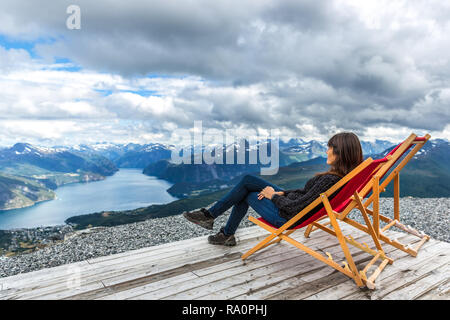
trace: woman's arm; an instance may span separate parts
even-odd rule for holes
[[[271,199],[274,203],[279,209],[284,211],[292,217],[298,213],[306,207],[311,203],[324,192],[327,190],[340,180],[340,178],[336,176],[332,175],[325,175],[318,178],[315,182],[304,194],[298,193],[298,197],[291,199],[284,196],[278,194],[274,194]]]
[[[304,188],[301,188],[297,189],[291,189],[283,191],[280,195],[284,196],[288,196],[291,193],[296,193],[303,194],[305,193],[305,189]]]
[[[268,197],[266,198],[271,199],[272,196],[276,194],[282,196],[287,196],[287,195],[292,193],[301,194],[305,193],[305,190],[303,189],[293,189],[281,191],[274,191],[273,188],[269,187],[265,187],[258,195],[260,201],[263,197]],[[267,189],[270,189],[270,192],[266,192]]]
[[[279,195],[283,195],[284,193],[284,191],[274,191],[273,187],[267,186],[259,193],[258,194],[258,200],[265,198],[271,199],[275,194]]]

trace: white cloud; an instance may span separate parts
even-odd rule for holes
[[[35,52],[42,57],[33,57],[24,49],[6,49],[0,45],[0,120],[5,130],[0,131],[0,141],[27,139],[51,141],[123,140],[167,139],[175,128],[192,128],[195,120],[202,120],[205,126],[220,130],[235,128],[242,132],[251,127],[262,132],[276,128],[285,136],[326,139],[339,130],[354,130],[361,138],[401,139],[412,131],[429,132],[449,138],[450,66],[449,56],[450,6],[443,1],[418,1],[340,0],[317,2],[294,0],[243,1],[239,6],[230,6],[229,1],[195,1],[187,2],[130,0],[126,2],[79,1],[82,12],[82,30],[70,31],[65,28],[65,9],[70,1],[53,2],[42,0],[34,2],[5,0],[0,16],[0,34],[12,39],[26,39],[36,41]],[[54,63],[54,57],[68,57],[73,63]],[[82,66],[80,71],[67,71],[72,66]]]

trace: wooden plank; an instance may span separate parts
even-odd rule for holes
[[[388,260],[386,259],[385,259],[368,278],[366,283],[368,288],[371,289],[375,289],[375,284],[374,284],[376,279],[386,266],[388,264]]]
[[[289,270],[288,271],[284,271],[282,275],[275,277],[270,277],[269,279],[265,279],[266,275],[252,279],[243,284],[236,286],[232,286],[228,288],[223,288],[218,292],[214,292],[210,294],[203,296],[197,298],[200,299],[230,299],[236,296],[242,295],[249,291],[253,292],[260,289],[260,286],[267,286],[272,285],[283,282],[283,280],[290,279],[292,275]],[[297,270],[297,266],[293,271],[296,277],[297,276],[304,273],[310,273],[317,268],[327,267],[327,265],[320,262],[315,259],[311,256],[300,250],[292,246],[297,253],[303,255],[310,263],[312,265],[307,268],[306,264],[302,267],[305,269],[300,272]],[[336,252],[341,252],[342,250],[335,238],[335,243],[331,246],[325,249],[334,254]],[[225,281],[228,279],[222,279]]]
[[[22,279],[18,280],[16,276],[5,278],[2,280],[6,283],[9,279],[13,279],[15,285],[19,285],[25,283],[28,285],[32,284],[34,282],[41,283],[46,280],[45,277],[29,277],[33,274],[27,274],[27,276]],[[189,251],[177,251],[177,254],[184,256],[188,253],[200,253],[199,246],[212,250],[218,250],[217,246],[212,246],[204,241],[206,237],[203,237],[203,243],[195,245],[197,246],[190,248],[189,247]],[[100,271],[104,276],[104,269],[100,270],[89,265],[88,264],[89,268],[82,268],[81,270],[85,276],[89,271],[89,269],[94,270]],[[48,270],[52,270],[47,268],[46,273],[51,280],[55,280],[56,274],[53,274],[53,277],[51,277],[52,273],[48,273],[47,269]],[[167,257],[159,255],[156,260],[160,260]],[[124,267],[124,263],[120,263],[120,267]],[[134,261],[133,260],[132,264],[134,265],[138,262]],[[62,281],[63,281],[66,274],[63,274]],[[65,268],[70,268],[70,265],[66,265]],[[149,264],[152,260],[151,259],[147,261]],[[176,259],[176,255],[173,255],[174,259]],[[138,260],[143,259],[140,256]],[[112,264],[110,267],[114,267]],[[29,281],[33,279],[35,281]],[[172,250],[171,254],[174,252]]]
[[[308,290],[304,290],[293,295],[291,299],[320,300],[337,300],[356,292],[366,292],[369,290],[365,288],[360,289],[355,286],[354,282],[348,279],[339,278],[336,274],[330,273],[328,274],[311,274],[308,280],[305,276],[304,280],[308,283],[306,288],[310,287],[317,288],[315,292],[308,292]],[[357,261],[357,267],[360,268],[370,259],[362,259]],[[390,254],[396,249],[390,248]],[[388,273],[390,270],[386,270]]]
[[[225,278],[229,286],[229,273],[225,272],[221,274],[220,272],[217,274],[215,274],[212,280],[213,280],[217,281],[218,279],[217,278],[221,276]],[[153,295],[151,296],[142,296],[142,298],[147,298],[154,299],[159,297],[160,299],[161,295]],[[253,263],[251,265],[249,262],[249,266],[254,268],[255,267],[259,267]],[[193,286],[193,284],[192,283],[187,286],[186,287],[186,289],[192,288]],[[293,253],[298,257],[299,255],[299,250],[296,250],[298,251]],[[241,270],[234,270],[239,274],[240,271],[241,273]],[[337,246],[337,242],[333,245]],[[308,257],[307,256],[303,258],[305,259]],[[192,295],[190,295],[190,298],[192,298]],[[321,265],[322,265],[320,262],[318,263]],[[178,292],[180,289],[180,288],[178,288]],[[285,262],[287,261],[285,260],[284,260]],[[283,263],[283,262],[284,261],[280,262]],[[230,272],[230,270],[227,271]],[[183,289],[185,289],[185,288],[181,288]]]
[[[5,286],[9,286],[10,284],[14,284],[18,285],[33,282],[34,279],[36,283],[40,281],[35,278],[43,279],[41,280],[47,279],[51,279],[53,273],[54,275],[61,274],[67,274],[67,269],[79,267],[81,268],[89,266],[89,264],[86,260],[82,261],[62,265],[49,268],[46,268],[34,271],[24,273],[20,273],[15,275],[0,278],[0,283],[4,284]]]
[[[447,282],[450,278],[450,270],[449,259],[445,264],[439,267],[434,269],[418,280],[413,282],[409,282],[408,285],[393,292],[383,297],[384,300],[413,300],[430,291],[436,287],[442,284]]]
[[[198,237],[198,241],[184,240],[183,248],[179,249],[174,243],[162,245],[151,250],[143,250],[130,254],[120,254],[116,257],[108,256],[103,257],[96,263],[91,264],[87,261],[79,262],[6,278],[0,278],[0,283],[15,284],[15,288],[10,288],[2,298],[36,299],[62,299],[66,298],[77,299],[100,299],[104,297],[140,299],[147,297],[164,298],[187,295],[190,290],[190,297],[203,299],[204,297],[217,298],[221,292],[211,291],[217,286],[222,289],[223,296],[228,298],[247,297],[245,293],[254,290],[263,292],[275,285],[277,289],[270,292],[276,293],[287,288],[284,284],[288,278],[296,283],[302,283],[317,276],[330,274],[334,269],[328,267],[319,261],[305,260],[310,256],[299,254],[299,250],[286,243],[282,242],[264,249],[248,259],[246,268],[241,269],[239,254],[246,248],[251,248],[258,240],[266,237],[268,233],[257,226],[243,229],[241,242],[235,247],[212,246],[205,241],[207,236]],[[316,248],[320,251],[339,255],[339,244],[335,238],[323,232],[314,233],[314,237],[305,239],[299,230],[291,235],[294,239]],[[73,275],[67,271],[76,266],[82,271],[81,288],[68,288],[67,282]],[[287,260],[292,261],[298,258],[297,264],[315,263],[316,270],[290,270],[281,265]],[[370,236],[360,231],[356,232],[352,226],[342,226],[342,230],[368,240]],[[423,250],[429,250],[431,244],[443,243],[430,239],[423,247],[418,257],[413,259],[421,258]],[[358,259],[371,259],[370,254],[358,255],[359,249],[351,247],[351,253],[359,256]],[[268,279],[264,279],[269,268],[282,271]],[[392,231],[392,234],[398,235],[403,239],[409,237],[403,233]],[[205,278],[212,281],[211,285],[207,282],[198,281],[199,278]],[[163,287],[162,295],[157,295],[158,287]],[[227,260],[226,254],[236,255]],[[235,282],[226,282],[229,277],[233,278]],[[343,281],[351,280],[343,274]],[[205,293],[201,291],[201,287],[208,288]],[[248,273],[246,280],[242,273]],[[385,271],[379,277],[385,276]],[[427,295],[422,291],[420,295]],[[182,294],[180,290],[187,291]],[[394,250],[400,251],[390,246]]]
[[[347,262],[350,267],[351,273],[347,270],[337,269],[339,271],[344,272],[348,271],[350,275],[354,280],[358,287],[364,286],[360,275],[358,269],[357,269],[352,256],[346,242],[341,229],[332,210],[331,204],[329,203],[328,199],[325,195],[321,195],[324,205],[326,209],[332,225],[345,256]]]
[[[109,272],[115,272],[126,269],[128,267],[135,268],[140,265],[147,265],[155,262],[164,260],[169,261],[169,257],[176,261],[180,256],[184,258],[197,256],[206,253],[211,250],[219,251],[223,254],[237,252],[239,247],[224,247],[220,248],[212,246],[206,242],[198,244],[194,247],[177,250],[156,256],[151,255],[148,259],[146,255],[137,256],[133,259],[127,260],[111,260],[109,265],[98,265],[84,264],[80,266],[78,270],[86,280],[92,275],[98,275],[103,279],[107,278]],[[33,272],[25,274],[24,278],[13,276],[0,279],[1,283],[8,287],[30,287],[36,289],[44,284],[50,284],[63,283],[72,269],[79,266],[77,262],[76,264],[68,264],[52,273],[52,268],[45,270],[45,273],[37,272],[35,277]],[[256,238],[245,238],[248,236],[243,236],[241,242],[254,241]]]
[[[310,295],[306,292],[302,292],[301,297],[297,294],[295,297],[295,299],[301,298],[307,300],[339,300],[351,294],[365,292],[369,290],[366,288],[360,289],[355,286],[354,282],[350,281],[347,279],[342,279],[336,278],[334,274],[325,275],[321,278],[317,278],[313,281],[308,281],[307,283],[310,287],[313,283],[319,289],[314,294]],[[366,262],[358,263],[358,267],[362,266]],[[361,297],[363,300],[367,299],[363,294]],[[320,286],[318,284],[324,284]]]
[[[300,278],[294,276],[289,279],[289,281],[284,281],[272,284],[272,285],[264,287],[260,287],[257,289],[250,287],[247,291],[242,294],[233,297],[229,300],[268,300],[272,296],[276,295],[281,291],[290,290],[291,288],[295,288],[303,286],[307,283]],[[283,298],[279,298],[280,300]]]
[[[338,272],[329,268],[323,268],[316,272],[312,272],[298,279],[304,282],[299,286],[289,288],[265,298],[271,300],[277,300],[281,299],[288,300],[298,300],[313,296],[323,290],[330,287],[334,287],[343,282],[349,283],[352,291],[360,290],[352,279]],[[361,254],[359,255],[355,255],[355,262],[358,267],[361,261],[366,261],[369,259],[362,257],[365,255]]]
[[[278,248],[274,247],[270,247],[266,249],[259,252],[245,261],[235,261],[234,264],[250,263],[273,256],[278,256],[280,260],[282,258],[280,254],[285,254],[283,253],[289,252],[291,256],[296,256],[305,254],[302,252],[298,251],[298,249],[286,243],[282,242]],[[232,264],[222,264],[206,268],[194,272],[199,276],[203,276],[209,274],[229,268]],[[309,245],[320,246],[330,246],[330,238],[326,235],[321,236],[323,237],[318,237],[311,241]]]
[[[221,270],[226,269],[244,264],[244,263],[240,258],[240,252],[238,257],[236,256],[232,259],[225,261],[218,261],[210,266],[206,266],[204,265],[199,268],[190,268],[192,274],[198,276],[197,272],[204,273],[204,270],[212,270],[216,269]],[[139,287],[135,287],[137,288],[126,289],[117,294],[111,294],[111,297],[119,297],[126,298],[131,297],[134,295],[139,295],[134,292],[141,294],[145,293],[145,289]],[[274,250],[279,258],[284,258],[283,256],[287,254],[296,254],[292,252],[289,252],[286,248],[282,246],[278,246],[278,250]],[[266,259],[269,253],[265,252],[267,254],[263,254],[258,258],[261,260]],[[159,288],[152,286],[147,286],[148,291],[153,288]],[[119,285],[123,285],[120,282]],[[106,300],[109,297],[105,297]],[[218,260],[217,258],[213,260]],[[211,271],[209,272],[215,272]]]
[[[360,299],[362,296],[367,297],[373,300],[378,299],[383,299],[384,296],[396,290],[407,283],[417,281],[423,274],[432,270],[437,267],[435,263],[445,263],[445,260],[450,258],[447,256],[442,257],[442,251],[448,249],[448,244],[441,242],[433,242],[421,251],[420,258],[412,257],[401,251],[398,252],[405,257],[396,261],[390,268],[391,272],[381,274],[378,280],[379,285],[377,290],[369,293],[359,294],[357,293],[344,298],[347,299]]]
[[[209,246],[202,250],[194,248],[191,251],[187,252],[183,255],[167,258],[161,258],[160,261],[153,261],[151,265],[139,265],[127,270],[122,270],[122,272],[115,274],[111,273],[103,277],[103,281],[107,286],[119,283],[131,279],[137,275],[146,275],[157,272],[161,270],[169,269],[174,267],[197,262],[216,259],[228,254],[239,253],[239,257],[242,253],[242,250],[253,243],[242,244],[238,247],[213,246],[209,244]],[[149,272],[150,266],[153,271]]]
[[[450,280],[447,280],[446,282],[440,285],[439,285],[432,290],[424,294],[423,294],[416,299],[421,300],[450,300]]]
[[[296,276],[307,273],[311,274],[318,270],[327,269],[327,272],[334,270],[311,256],[303,254],[305,259],[303,263],[307,260],[308,265],[304,265],[299,271],[300,266],[297,266],[291,270],[292,269],[285,269],[280,275],[274,276],[270,273],[269,277],[264,271],[255,277],[256,272],[243,283],[230,283],[229,278],[223,278],[220,282],[216,281],[216,285],[213,287],[204,286],[209,289],[201,288],[197,288],[184,293],[194,299],[226,299],[243,294],[243,288],[247,288],[248,291],[252,292],[260,286],[266,286],[284,281],[290,281],[290,278]],[[336,239],[334,238],[336,242],[333,248],[330,248],[330,251],[342,252],[342,249]],[[196,296],[193,292],[200,292],[204,295]],[[184,295],[173,296],[175,297],[183,299]],[[358,250],[361,255],[364,253]],[[343,274],[342,277],[347,278]],[[208,292],[205,296],[205,291]]]
[[[400,190],[399,173],[396,173],[394,176],[394,220],[400,221]]]
[[[372,203],[373,211],[373,222],[372,222],[375,233],[377,237],[379,237],[380,231],[379,226],[380,228],[379,205],[379,201],[380,193],[379,195],[380,190],[379,185],[379,177],[380,176],[376,175],[373,178],[373,195],[374,199]]]
[[[298,285],[299,283],[306,284],[306,282],[300,277],[304,274],[315,272],[319,272],[326,269],[330,270],[329,266],[326,265],[308,255],[304,258],[308,257],[310,263],[303,264],[301,270],[299,265],[294,268],[285,270],[278,275],[267,275],[263,274],[257,277],[249,279],[244,283],[223,288],[219,291],[215,291],[206,295],[194,298],[197,299],[233,299],[237,297],[242,297],[242,295],[250,296],[253,293],[268,287],[271,287],[278,284],[287,282],[291,283],[292,279]],[[230,285],[229,284],[226,279],[223,279],[224,284]]]
[[[241,252],[229,255],[223,256],[218,258],[210,259],[203,261],[195,262],[176,268],[171,268],[166,271],[153,274],[146,276],[137,276],[125,281],[117,283],[95,291],[91,291],[73,296],[67,297],[67,299],[98,299],[107,296],[116,299],[121,296],[116,294],[125,291],[131,291],[136,290],[143,293],[141,288],[145,286],[148,287],[155,283],[165,284],[166,282],[170,282],[172,278],[177,278],[179,283],[181,281],[179,277],[180,276],[186,275],[185,282],[197,277],[194,272],[195,270],[207,267],[213,265],[227,263],[225,262],[240,260]]]
[[[199,237],[177,241],[167,243],[155,246],[148,247],[134,250],[127,251],[122,253],[116,254],[90,259],[87,261],[91,264],[101,264],[104,262],[112,262],[113,260],[125,258],[127,259],[135,257],[132,256],[139,256],[144,255],[149,257],[159,255],[163,253],[172,252],[174,248],[179,249],[195,247],[199,245],[209,245],[205,240],[208,236],[199,236]],[[238,243],[241,238],[245,240],[253,237],[252,236],[256,237],[265,234],[262,230],[256,226],[252,227],[244,228],[237,229],[235,236]]]
[[[143,286],[141,286],[117,292],[109,296],[105,296],[100,299],[107,299],[111,298],[116,299],[116,298],[125,299],[131,299],[146,294],[154,293],[158,296],[162,289],[173,290],[172,286],[167,285],[165,281]],[[177,287],[182,286],[188,284],[197,279],[200,278],[193,270],[191,273],[194,277],[177,282]],[[219,271],[224,273],[233,268],[238,268],[245,263],[239,258],[232,262],[239,262],[240,265],[236,264],[232,264],[229,268]],[[268,264],[268,261],[262,260],[259,265],[255,265],[255,268],[261,267],[259,266]],[[288,255],[292,253],[286,252],[285,256],[281,255],[279,256],[284,260],[289,259]],[[228,263],[223,263],[228,266],[231,262]]]
[[[108,266],[100,267],[89,265],[89,269],[79,271],[81,275],[81,286],[86,288],[86,290],[90,290],[89,284],[92,282],[102,281],[104,283],[108,281],[108,277],[113,275],[117,276],[121,274],[125,275],[129,273],[134,274],[130,278],[135,278],[139,270],[142,270],[139,276],[147,276],[179,267],[197,259],[199,256],[204,260],[217,258],[227,254],[231,254],[237,252],[238,248],[234,247],[211,248],[214,247],[210,245],[203,250],[196,250],[193,248],[181,255],[177,255],[174,259],[157,259],[153,256],[151,261],[147,261],[145,256],[139,259],[140,264],[136,264],[136,261],[126,261],[118,265],[116,264]],[[66,290],[66,281],[67,275],[58,278],[36,284],[32,286],[28,285],[12,296],[16,299],[27,299],[45,294],[46,295]],[[205,252],[212,252],[211,255],[205,255]],[[215,249],[217,252],[210,251]],[[59,293],[58,298],[62,297]],[[91,270],[92,273],[86,272]]]
[[[107,286],[115,283],[117,283],[124,280],[123,278],[110,278],[105,280],[102,282]],[[245,250],[245,248],[253,246],[254,244],[252,243],[245,247],[241,246],[238,248],[236,248],[237,251],[237,249],[241,250],[238,252],[241,252]],[[223,246],[219,246],[219,248],[216,247],[218,246],[212,246],[210,244],[210,247],[212,247],[213,252],[215,252],[215,250],[223,250],[220,248],[224,248]],[[271,247],[274,248],[278,245],[280,245],[282,246],[286,244],[277,244]],[[133,277],[136,275],[132,274],[130,274],[126,276]],[[264,236],[261,236],[261,238],[264,238]],[[197,252],[198,252],[198,250],[194,250]],[[321,239],[323,238],[319,238],[319,240]],[[208,256],[208,254],[205,255]]]
[[[64,292],[65,295],[74,295],[86,290],[95,290],[99,289],[104,288],[103,284],[99,281],[94,282],[90,283],[87,285],[82,285],[78,286],[75,281],[71,282],[69,279]],[[0,300],[12,299],[16,299],[14,295],[6,297],[7,296],[2,296],[1,295]],[[34,300],[39,299],[39,297],[29,297],[28,300]],[[54,295],[54,299],[58,299],[58,294]],[[44,299],[46,299],[45,296]]]
[[[329,299],[338,299],[345,293],[335,290],[339,285],[343,283],[347,284],[349,292],[357,292],[362,291],[355,285],[354,281],[346,277],[342,277],[332,270],[323,270],[323,272],[317,273],[311,273],[301,278],[307,284],[301,288],[296,288],[295,290],[285,291],[278,294],[277,298],[285,296],[286,299],[325,299],[325,297],[321,297],[322,293],[327,290],[334,292],[335,296]],[[359,269],[360,268],[369,261],[370,261],[371,257],[363,252],[360,255],[355,255],[355,263]],[[386,253],[392,254],[395,248],[387,248]],[[276,298],[274,296],[270,299]]]
[[[207,294],[209,290],[220,290],[220,287],[223,286],[223,282],[218,280],[226,279],[227,285],[234,283],[241,283],[247,281],[255,274],[263,272],[266,274],[278,271],[299,264],[302,260],[303,257],[299,256],[295,256],[295,257],[281,261],[277,261],[270,264],[264,261],[263,266],[259,263],[247,264],[202,277],[197,278],[192,281],[181,284],[176,287],[172,287],[165,290],[159,290],[156,292],[152,292],[141,296],[133,297],[133,299],[192,299],[199,295]]]
[[[65,289],[65,283],[64,283],[66,276],[57,280],[53,287],[49,287],[49,283],[39,283],[39,287],[32,287],[33,291],[32,296],[43,293],[43,292],[48,293],[52,291],[63,290]],[[169,269],[175,267],[174,263],[184,263],[188,260],[195,260],[195,255],[203,256],[206,253],[196,248],[200,245],[197,245],[197,247],[191,248],[189,250],[190,255],[186,256],[187,252],[182,252],[184,261],[179,259],[181,258],[174,257],[175,261],[170,263],[167,259],[168,258],[161,260],[169,264]],[[229,251],[242,249],[242,246],[230,248],[221,246],[213,246],[209,244],[205,245],[206,250],[219,251],[220,253],[216,256],[220,256]],[[94,268],[95,272],[95,275],[99,275],[103,283],[107,282],[108,270],[100,268]],[[113,272],[120,273],[124,274],[124,262],[118,266],[113,265],[108,267],[108,269],[112,269]],[[83,284],[89,280],[93,280],[86,274],[86,270],[82,270],[83,272]],[[128,269],[126,270],[133,273],[137,271],[135,265],[134,268]],[[148,270],[146,270],[141,276],[148,276],[149,274]],[[44,291],[39,292],[38,288],[45,289]],[[147,269],[149,267],[144,264],[143,267]],[[259,238],[252,238],[253,242]],[[130,276],[132,277],[136,277],[136,274]],[[160,272],[163,270],[158,270],[156,272]],[[134,264],[135,260],[130,263]],[[15,298],[19,298],[16,294]],[[91,265],[88,267],[93,268]]]
[[[43,296],[33,297],[26,300],[50,300],[48,299],[57,300],[65,297],[68,295],[75,295],[86,290],[96,290],[104,288],[103,283],[102,285],[101,281],[96,281],[98,282],[90,283],[87,285],[79,287],[67,287],[64,291],[55,293],[47,296]]]
[[[219,278],[215,277],[213,274],[210,280],[208,275],[199,279],[207,279],[206,284],[175,293],[163,299],[195,299],[210,294],[221,291],[231,286],[242,285],[249,282],[258,277],[263,277],[270,281],[273,278],[278,281],[287,277],[296,275],[300,272],[305,272],[303,265],[308,269],[315,268],[323,268],[325,265],[307,255],[302,255],[304,256],[295,257],[291,259],[277,262],[266,266],[248,270],[246,271],[234,272],[234,274],[227,273],[221,274]]]
[[[247,298],[254,299],[303,299],[320,290],[323,290],[331,286],[335,286],[345,280],[354,291],[356,287],[354,281],[344,276],[342,277],[339,275],[331,268],[327,268],[316,272],[312,272],[303,276],[299,279],[290,285],[290,282],[278,285],[278,287],[264,289],[259,292],[253,293]],[[360,251],[359,255],[352,253],[357,260],[358,263],[362,263],[362,261],[369,261],[370,256]],[[395,248],[391,247],[386,249],[386,253],[390,254],[396,250]],[[360,257],[365,257],[365,259],[360,259]],[[243,296],[239,296],[238,298],[243,298]]]
[[[270,299],[273,295],[277,299],[285,299],[283,292],[291,290],[297,288],[300,284],[304,284],[305,281],[301,279],[297,279],[293,278],[288,282],[283,282],[267,288],[258,291],[254,291],[248,294],[239,296],[234,299]],[[334,271],[331,269],[327,270],[326,268],[323,276],[327,275]],[[311,276],[315,275],[320,278],[322,276],[318,273],[311,273]],[[308,278],[303,277],[307,280],[311,281],[315,278]],[[360,232],[364,234],[366,238],[370,238],[368,234]],[[357,252],[357,249],[353,247],[350,247],[351,249]],[[391,247],[386,252],[396,249]],[[403,237],[408,237],[408,235],[403,235]],[[352,254],[357,255],[353,251]],[[362,253],[361,251],[358,252]]]
[[[105,265],[113,265],[117,259],[119,264],[124,260],[130,260],[139,259],[143,256],[149,257],[156,256],[160,257],[164,253],[179,253],[184,254],[184,249],[188,250],[194,247],[198,248],[210,246],[205,240],[206,236],[201,236],[195,238],[182,240],[155,246],[132,250],[121,253],[105,256],[74,263],[62,265],[56,267],[46,268],[40,270],[24,273],[2,278],[0,278],[3,283],[13,283],[17,284],[24,283],[40,282],[60,276],[64,276],[67,274],[67,270],[76,266],[80,266],[83,272],[90,268],[89,266],[94,264],[103,265],[100,263],[108,261],[110,262]],[[252,234],[257,235],[263,235],[265,232],[254,226],[248,228],[241,228],[235,233],[239,241],[240,236],[245,241],[250,238]]]
[[[227,300],[235,298],[236,296],[240,296],[246,293],[252,292],[257,289],[275,285],[278,283],[283,282],[290,281],[291,278],[299,276],[303,272],[308,272],[307,270],[316,270],[327,267],[323,264],[319,265],[314,261],[310,261],[309,264],[298,265],[291,269],[283,270],[278,274],[270,274],[248,279],[244,282],[239,282],[229,287],[225,287],[230,284],[224,280],[220,283],[223,287],[218,287],[217,289],[209,290],[200,293],[200,296],[197,296],[193,299],[200,300]],[[304,267],[306,270],[300,271],[296,268]],[[209,294],[201,295],[204,293],[209,291]]]
[[[249,270],[257,269],[262,266],[266,266],[273,263],[281,263],[285,262],[290,258],[294,259],[303,258],[300,252],[294,248],[296,250],[291,250],[286,257],[278,256],[279,257],[273,256],[273,251],[269,249],[265,252],[262,252],[254,256],[255,258],[250,262],[242,262],[242,266]],[[238,268],[240,267],[234,268],[231,267],[224,270],[219,271],[212,274],[207,271],[202,274],[206,277],[201,277],[203,278],[208,277],[209,281],[215,281],[220,280],[221,276],[228,280],[229,274],[233,272],[239,274],[243,270]],[[200,283],[189,283],[184,286],[188,289],[196,285],[202,285],[203,283],[201,280]],[[266,252],[268,256],[267,258],[257,259]],[[151,296],[152,300],[156,298],[162,294],[165,294],[160,292],[158,295]],[[151,298],[147,296],[141,298]],[[177,290],[181,290],[179,287]]]
[[[150,283],[127,290],[122,290],[114,292],[115,288],[107,287],[108,291],[104,291],[102,295],[96,294],[88,299],[103,300],[123,300],[128,299],[134,296],[139,296],[145,294],[149,292],[153,292],[171,287],[176,286],[187,281],[191,281],[199,277],[192,272],[188,272],[176,276],[159,281]],[[70,297],[71,300],[77,297]]]

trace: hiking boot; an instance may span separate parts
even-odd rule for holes
[[[213,230],[214,219],[207,209],[203,208],[202,209],[191,212],[184,212],[183,215],[186,219],[204,228],[209,230]]]
[[[225,235],[224,232],[224,228],[222,227],[218,233],[214,235],[210,235],[208,238],[208,242],[211,244],[217,245],[234,246],[236,245],[236,241],[234,235]]]

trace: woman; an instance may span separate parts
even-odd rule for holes
[[[316,174],[312,179],[308,180],[303,189],[297,189],[285,190],[269,182],[250,174],[245,175],[238,184],[212,206],[208,209],[202,208],[196,211],[182,213],[186,219],[212,231],[214,219],[234,205],[226,226],[221,228],[217,234],[208,237],[208,242],[212,244],[220,244],[230,246],[236,245],[234,234],[250,206],[268,222],[276,227],[280,227],[315,200],[319,195],[327,190],[335,184],[343,177],[360,164],[363,160],[362,148],[358,138],[354,133],[345,132],[334,135],[328,142],[327,163],[331,167],[328,171]],[[324,206],[321,204],[309,212],[293,225],[293,228],[307,219]],[[340,190],[338,190],[328,198],[332,199]]]

